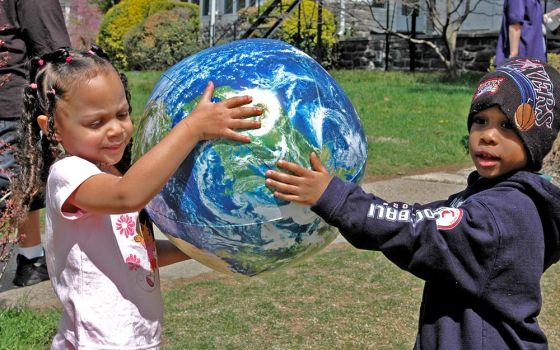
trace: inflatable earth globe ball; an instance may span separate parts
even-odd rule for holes
[[[265,184],[265,172],[269,169],[277,169],[276,162],[282,158],[310,168],[310,152],[315,151],[329,171],[347,181],[358,182],[363,177],[367,156],[367,143],[359,117],[348,98],[332,77],[312,58],[285,42],[265,39],[246,39],[207,49],[182,60],[164,73],[151,93],[134,139],[133,158],[137,159],[158,142],[195,107],[209,81],[215,84],[214,99],[219,100],[238,95],[252,95],[253,104],[264,107],[260,129],[241,131],[251,137],[251,143],[244,144],[223,140],[204,141],[198,144],[161,191],[147,206],[147,211],[155,224],[179,249],[203,264],[218,271],[251,276],[282,267],[318,252],[336,238],[338,232],[311,211],[310,207],[278,200]]]

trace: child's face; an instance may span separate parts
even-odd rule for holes
[[[510,123],[506,116],[497,106],[493,106],[478,113],[473,117],[473,121],[469,135],[469,152],[476,168],[478,172],[482,177],[489,178],[494,178],[518,169],[524,168],[527,164],[527,155],[523,144],[515,130],[515,126]]]
[[[126,146],[130,141],[134,129],[128,112],[129,108],[122,82],[116,72],[110,71],[100,73],[90,80],[81,84],[77,84],[76,88],[69,92],[69,96],[57,104],[55,116],[55,135],[64,148],[66,153],[83,158],[97,164],[108,164],[113,165],[119,162],[123,155]]]

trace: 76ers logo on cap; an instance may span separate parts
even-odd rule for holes
[[[484,81],[479,84],[475,93],[473,97],[473,100],[483,95],[489,94],[493,94],[497,92],[500,84],[505,78],[501,77],[496,77]]]
[[[435,212],[437,215],[436,223],[439,230],[449,230],[455,228],[461,220],[463,215],[463,211],[462,209],[446,207],[440,207]]]

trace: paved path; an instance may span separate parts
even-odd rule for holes
[[[371,192],[388,201],[400,201],[408,203],[427,203],[435,200],[447,198],[448,196],[461,190],[465,187],[467,175],[474,169],[465,169],[457,172],[448,173],[444,172],[424,174],[368,183],[363,186],[366,191]],[[13,258],[9,263],[0,284],[0,307],[11,306],[18,304],[24,304],[30,307],[40,308],[60,305],[53,292],[49,280],[32,286],[18,288],[11,283],[15,270],[15,262]],[[167,281],[194,277],[212,270],[193,260],[190,260],[161,268],[160,273],[163,285]],[[344,238],[340,235],[334,242],[344,242]]]

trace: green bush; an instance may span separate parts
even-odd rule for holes
[[[547,62],[554,68],[559,71],[560,71],[560,54],[556,53],[548,53],[547,56]]]
[[[299,14],[297,6],[283,22],[275,33],[274,37],[285,41],[301,49],[315,58],[316,55],[318,39],[317,33],[318,11],[318,3],[312,0],[303,0],[300,4]],[[321,36],[322,44],[322,64],[329,67],[332,63],[333,57],[333,48],[337,42],[336,31],[336,27],[334,15],[323,5],[322,18],[322,32]],[[243,18],[250,24],[255,22],[258,16],[256,7],[241,9],[237,15]],[[271,19],[267,20],[264,26],[272,26],[276,19],[281,14],[278,8],[271,12]],[[292,4],[294,0],[282,0],[282,8],[287,8]],[[271,4],[272,0],[268,0],[261,6],[261,10],[266,8]],[[248,25],[243,26],[248,28]]]
[[[98,43],[111,58],[116,66],[123,69],[128,69],[126,57],[124,53],[124,36],[133,28],[151,15],[161,11],[169,10],[177,6],[188,7],[188,4],[170,0],[124,0],[110,8],[104,16],[101,24],[98,39]]]
[[[128,68],[134,70],[164,70],[176,63],[183,58],[199,50],[198,38],[199,32],[199,25],[198,6],[193,4],[190,8],[184,7],[179,7],[166,11],[161,11],[154,14],[128,32],[124,38],[124,51],[128,64]]]
[[[306,52],[313,55],[316,54],[318,38],[317,27],[318,15],[317,2],[310,0],[302,0],[298,26],[298,9],[296,8],[282,24],[280,29],[280,36],[282,40],[296,45]],[[336,38],[336,26],[334,16],[327,8],[323,6],[322,17],[322,31],[321,38],[322,42],[323,62],[321,63],[330,65],[332,61],[332,50],[337,41]]]

